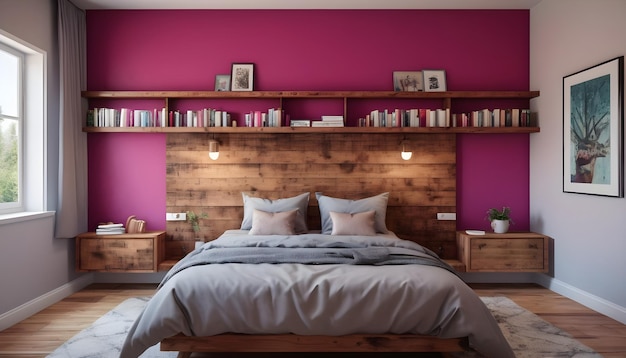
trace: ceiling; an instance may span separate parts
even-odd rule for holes
[[[79,7],[86,10],[101,9],[529,9],[543,0],[307,0],[181,0],[70,0]]]

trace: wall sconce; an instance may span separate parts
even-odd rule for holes
[[[411,159],[412,155],[412,153],[413,152],[409,151],[408,144],[409,141],[405,139],[401,143],[402,148],[401,157],[403,160],[407,160]]]
[[[210,140],[209,141],[209,155],[210,159],[215,160],[217,160],[219,157],[219,142],[216,140],[212,139]]]

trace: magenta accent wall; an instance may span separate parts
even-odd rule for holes
[[[529,90],[529,12],[525,10],[426,11],[422,10],[264,10],[260,11],[208,10],[101,11],[87,11],[88,90],[213,90],[215,74],[229,74],[232,62],[251,62],[255,64],[255,90],[391,90],[393,70],[446,69],[448,90]],[[145,134],[89,134],[89,221],[91,229],[99,221],[124,219],[128,213],[147,218],[151,229],[165,228],[165,135]],[[458,161],[457,228],[487,228],[485,213],[490,206],[511,206],[516,224],[513,230],[526,230],[529,226],[529,135],[465,135],[458,135]],[[494,107],[492,103],[454,102],[452,111],[474,109],[478,106]],[[149,158],[140,166],[125,153]],[[511,106],[528,107],[528,101],[512,101]],[[111,158],[111,149],[125,158]],[[121,173],[125,173],[125,186],[120,186]],[[496,166],[496,158],[504,159]]]
[[[105,133],[90,133],[88,139],[89,160],[88,165],[89,184],[88,188],[89,202],[89,227],[94,230],[98,223],[110,221],[124,223],[129,215],[135,215],[139,219],[146,220],[147,230],[165,230],[166,185],[165,180],[165,134],[119,133],[112,135]]]

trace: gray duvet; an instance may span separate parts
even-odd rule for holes
[[[334,236],[318,234],[254,236],[243,230],[228,230],[220,237],[189,254],[168,272],[155,294],[129,331],[120,358],[138,357],[143,351],[167,337],[182,333],[192,336],[209,336],[223,333],[325,335],[408,333],[439,336],[443,338],[468,337],[471,347],[489,357],[514,357],[495,320],[478,296],[442,261],[432,252],[413,242],[399,239],[393,234],[374,236]]]

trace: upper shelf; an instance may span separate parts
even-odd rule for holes
[[[92,133],[206,133],[303,133],[364,133],[535,133],[540,131],[539,127],[348,127],[289,127],[286,126],[282,127],[83,127],[83,132]]]
[[[170,99],[194,98],[200,99],[256,98],[279,99],[282,106],[282,100],[292,98],[325,98],[330,99],[335,98],[344,100],[344,118],[347,118],[347,99],[439,99],[443,101],[443,108],[450,108],[453,99],[531,99],[539,96],[540,91],[462,91],[428,92],[368,91],[83,91],[81,96],[85,98],[102,99],[164,99],[166,109]],[[539,132],[539,127],[400,127],[350,127],[345,127],[199,127],[84,127],[82,131],[91,133],[102,132],[168,133],[330,133],[334,132],[349,133],[530,133]]]
[[[458,91],[436,92],[407,92],[385,91],[240,91],[122,91],[82,91],[82,97],[87,98],[354,98],[374,98],[378,99],[391,98],[438,99],[459,99],[463,98],[474,99],[503,99],[507,98],[528,99],[539,97],[539,91]]]

